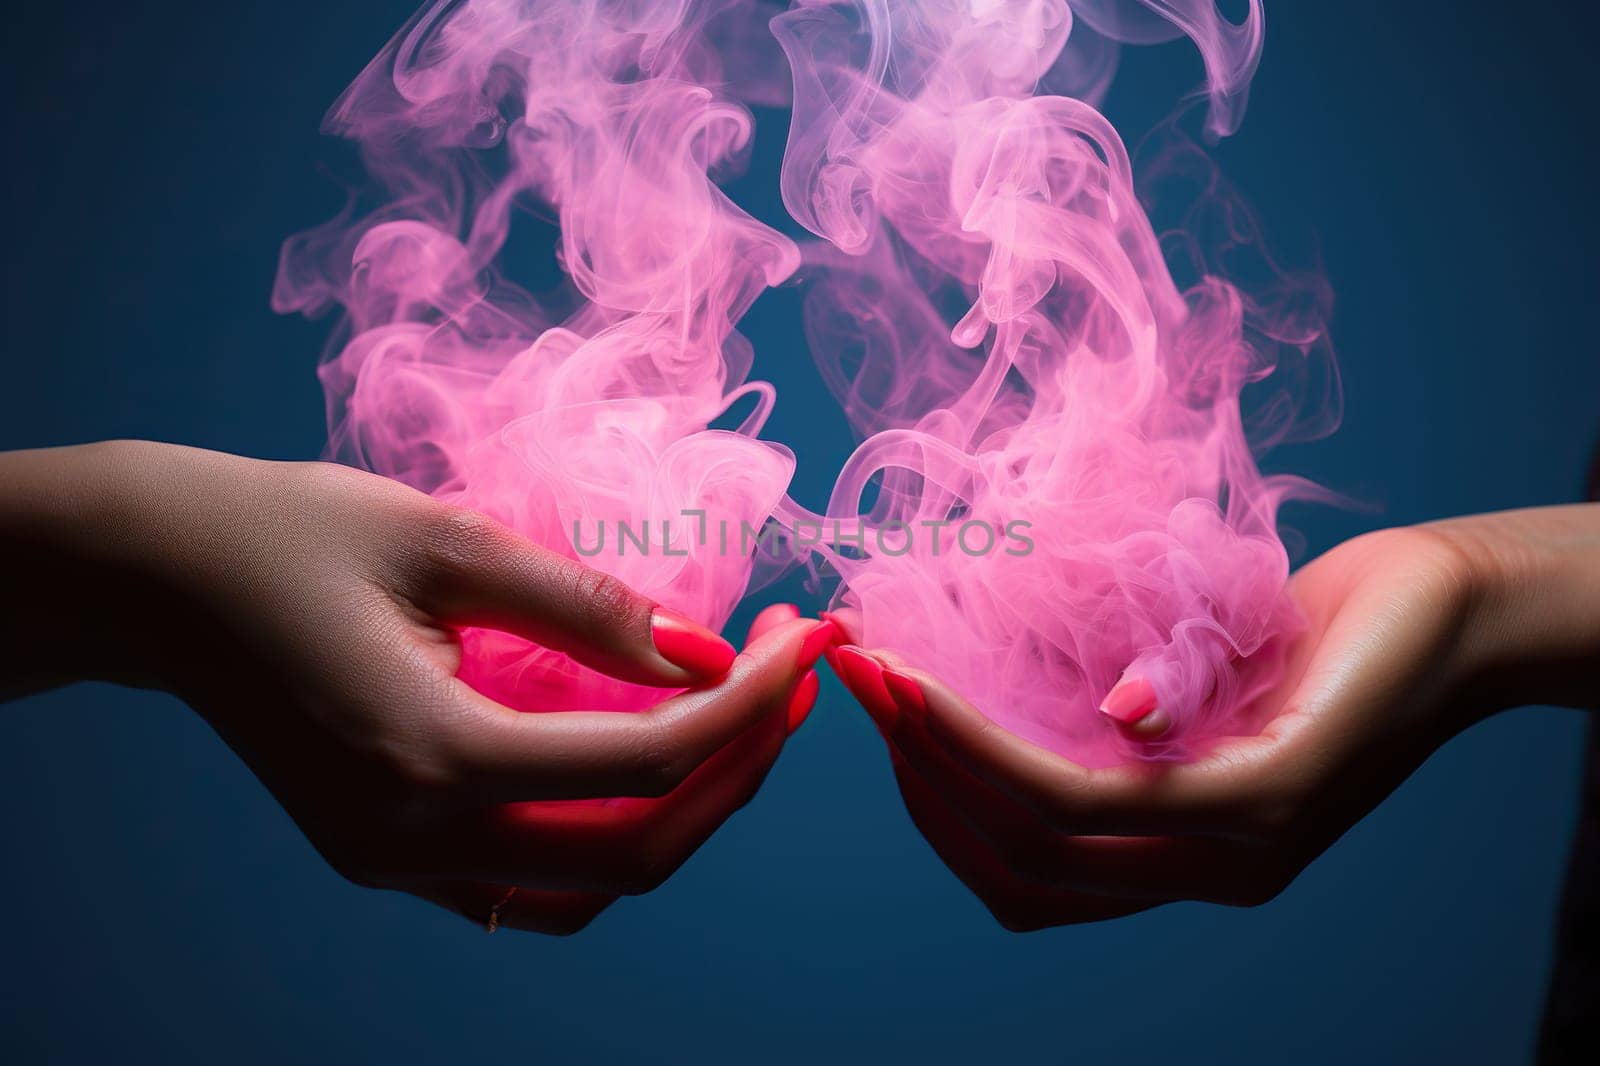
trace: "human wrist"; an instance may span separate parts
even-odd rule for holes
[[[1458,648],[1457,702],[1479,716],[1531,703],[1592,708],[1600,706],[1600,504],[1580,504],[1478,515],[1434,523],[1427,527],[1452,545],[1458,558],[1465,616]]]
[[[161,524],[150,512],[151,497],[141,469],[169,446],[133,441],[113,441],[0,455],[0,546],[9,594],[0,608],[0,631],[12,659],[0,676],[0,694],[38,690],[79,680],[104,680],[146,687],[171,688],[171,656],[176,618],[175,576],[154,563],[152,544]]]

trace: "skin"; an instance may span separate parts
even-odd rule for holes
[[[274,792],[330,864],[359,884],[405,890],[480,921],[556,934],[578,930],[618,897],[655,888],[755,792],[816,691],[802,648],[820,627],[786,604],[764,611],[735,665],[723,679],[695,678],[659,657],[649,636],[650,603],[614,580],[520,539],[492,522],[373,476],[333,465],[269,463],[166,445],[119,442],[0,456],[0,561],[8,594],[0,605],[0,698],[88,678],[166,689],[192,704]],[[864,698],[884,734],[907,807],[922,833],[1007,928],[1021,930],[1118,916],[1181,898],[1251,906],[1269,900],[1453,734],[1504,707],[1540,702],[1594,708],[1600,698],[1600,510],[1589,505],[1481,516],[1358,537],[1301,570],[1290,588],[1309,621],[1263,734],[1226,742],[1193,763],[1089,771],[1005,733],[937,680],[880,651],[897,703]],[[459,628],[494,626],[549,645],[615,677],[689,691],[639,715],[577,712],[526,715],[490,702],[457,680]]]
[[[7,594],[0,608],[0,699],[88,678],[169,690],[195,708],[271,790],[331,866],[357,884],[408,891],[478,921],[560,935],[580,929],[618,897],[653,890],[756,791],[789,736],[794,691],[816,692],[801,646],[826,623],[800,619],[793,607],[768,610],[725,677],[695,677],[658,655],[650,634],[651,602],[614,579],[525,541],[495,523],[377,476],[322,463],[272,463],[158,443],[110,443],[0,455],[0,565]],[[617,678],[686,691],[645,712],[520,713],[485,698],[455,678],[461,655],[457,631],[483,625],[533,639]]]
[[[881,691],[855,690],[883,733],[904,801],[919,831],[1005,928],[1020,931],[1113,917],[1179,899],[1249,906],[1268,902],[1453,735],[1501,709],[1530,704],[1600,707],[1600,505],[1576,505],[1485,515],[1375,533],[1345,543],[1297,572],[1290,587],[1311,626],[1297,647],[1283,685],[1267,698],[1274,715],[1260,736],[1227,740],[1193,762],[1087,770],[1003,731],[934,676],[901,663],[888,651],[872,653],[888,669],[889,704]],[[1153,725],[1118,726],[1137,734]]]

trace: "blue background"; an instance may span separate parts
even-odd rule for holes
[[[1458,738],[1270,906],[1247,911],[1184,904],[1116,922],[1018,937],[1001,931],[913,833],[870,725],[829,677],[818,709],[758,797],[657,894],[621,903],[574,940],[484,934],[407,896],[358,890],[331,873],[235,757],[185,707],[164,696],[82,685],[0,708],[0,1045],[9,1061],[655,1061],[970,1060],[993,1054],[1036,1061],[1515,1062],[1526,1058],[1543,996],[1556,898],[1573,816],[1583,725],[1577,713],[1522,709]],[[1381,515],[1296,511],[1313,551],[1373,525],[1575,498],[1600,415],[1600,362],[1593,353],[1594,16],[1550,10],[1513,20],[1504,4],[1271,3],[1267,51],[1245,127],[1219,154],[1294,262],[1320,255],[1337,295],[1336,333],[1349,401],[1345,427],[1279,461],[1381,505]],[[272,316],[266,302],[280,239],[335,212],[342,193],[318,168],[351,174],[348,150],[316,134],[321,112],[410,12],[410,2],[278,0],[271,4],[26,4],[9,13],[4,116],[8,209],[0,447],[140,435],[274,457],[314,457],[324,432],[314,365],[328,325]],[[771,433],[801,451],[801,498],[818,504],[849,445],[797,339],[797,299],[771,292],[745,320],[763,372],[781,387]],[[1200,76],[1191,52],[1182,45],[1130,54],[1109,108],[1118,124],[1147,125]],[[754,179],[735,191],[770,218],[782,116],[763,115]]]

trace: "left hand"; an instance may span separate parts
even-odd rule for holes
[[[682,783],[661,797],[616,797],[603,804],[527,803],[500,805],[491,816],[464,823],[474,827],[457,844],[464,852],[477,848],[492,856],[497,870],[520,864],[566,866],[568,878],[580,871],[593,882],[582,889],[510,886],[499,880],[424,879],[390,885],[431,901],[493,931],[501,927],[560,936],[578,933],[622,896],[652,892],[690,858],[718,827],[753,799],[789,737],[803,724],[814,704],[820,683],[815,672],[806,668],[781,714],[769,715],[703,762]],[[787,626],[797,635],[805,633],[797,606],[778,603],[765,608],[754,620],[747,635],[746,650]]]

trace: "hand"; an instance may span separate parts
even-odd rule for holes
[[[1193,762],[1087,770],[1003,731],[929,673],[910,668],[888,651],[871,654],[847,645],[829,653],[837,671],[871,714],[886,740],[902,795],[915,824],[949,866],[1008,929],[1023,930],[1114,917],[1182,898],[1250,906],[1270,900],[1452,735],[1497,709],[1529,703],[1600,705],[1600,506],[1576,506],[1485,516],[1374,534],[1346,543],[1298,572],[1291,587],[1311,626],[1294,651],[1284,684],[1268,698],[1274,716],[1259,737],[1229,739]]]
[[[22,691],[85,676],[167,687],[196,708],[275,794],[328,862],[356,883],[407,890],[481,921],[560,934],[578,929],[618,896],[652,890],[751,796],[817,694],[812,666],[833,630],[786,607],[768,610],[742,655],[703,627],[659,608],[613,579],[521,539],[493,522],[372,475],[328,464],[278,464],[164,445],[121,443],[0,456],[0,540],[16,594],[0,610],[0,688]],[[584,665],[629,682],[685,691],[644,712],[520,713],[485,698],[455,678],[461,655],[457,632],[467,626],[497,628],[566,653]]]

